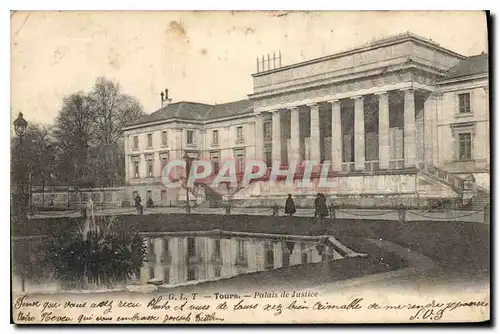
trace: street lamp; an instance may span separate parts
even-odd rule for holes
[[[22,140],[22,139],[25,134],[28,123],[27,122],[23,117],[23,115],[21,111],[18,115],[18,117],[14,122],[14,126],[16,135]]]
[[[20,163],[17,167],[21,169],[20,177],[18,177],[17,182],[17,189],[18,195],[21,200],[21,206],[18,207],[19,219],[26,213],[21,210],[26,210],[25,203],[25,189],[24,179],[25,177],[24,172],[23,149],[23,138],[26,132],[27,126],[28,125],[27,121],[23,118],[23,114],[20,112],[17,118],[13,123],[15,132],[19,139],[19,159]]]
[[[187,214],[190,214],[190,207],[189,194],[188,181],[191,169],[191,164],[192,160],[187,153],[185,153],[184,158],[184,159],[186,163],[186,195],[187,203],[186,210]]]

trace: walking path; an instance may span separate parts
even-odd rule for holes
[[[394,254],[402,258],[408,263],[408,267],[392,271],[373,274],[345,280],[327,283],[313,288],[324,295],[333,291],[341,291],[345,293],[367,293],[376,294],[393,293],[397,291],[405,295],[429,293],[441,294],[447,290],[449,294],[456,291],[489,293],[490,283],[488,270],[478,270],[448,267],[436,261],[413,249],[404,247],[390,241],[375,239],[364,239],[367,241],[386,251]]]
[[[456,221],[484,223],[485,219],[484,211],[454,211],[432,212],[421,210],[409,210],[406,214],[405,221]],[[338,219],[388,220],[399,220],[398,211],[387,209],[383,210],[377,209],[337,209],[335,214]],[[72,211],[47,211],[37,212],[29,217],[32,219],[58,217],[81,217],[80,210],[74,210]],[[231,214],[240,215],[251,215],[272,216],[273,211],[272,208],[242,208],[236,207],[231,209]],[[108,208],[110,209],[99,210],[94,213],[97,215],[137,215],[136,208]],[[168,213],[186,213],[186,209],[181,207],[157,207],[155,208],[144,208],[144,215]],[[222,215],[226,214],[225,208],[191,208],[191,214],[213,214]],[[314,217],[314,209],[302,209],[298,208],[295,216],[301,217]],[[282,209],[278,215],[283,216]]]
[[[361,286],[365,286],[377,282],[383,281],[385,286],[394,286],[399,284],[403,281],[409,280],[412,281],[415,277],[422,276],[438,266],[436,262],[422,254],[401,246],[389,241],[372,239],[366,239],[366,241],[376,245],[376,246],[396,255],[402,258],[408,263],[407,267],[398,270],[374,274],[352,279],[324,284],[314,288],[320,292],[336,291],[340,289],[355,288]]]

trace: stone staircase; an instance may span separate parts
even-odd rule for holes
[[[456,196],[461,198],[463,192],[465,180],[455,175],[437,167],[421,161],[418,165],[419,172],[426,177],[452,190],[458,195]],[[481,188],[483,187],[476,186],[476,191],[470,205],[465,208],[476,211],[483,210],[486,205],[490,203],[490,193],[489,189]]]
[[[179,191],[178,196],[178,201],[184,201],[184,203],[187,199],[187,192],[189,192],[189,198],[191,204],[194,200],[195,201],[197,206],[204,202],[206,199],[205,187],[202,185],[196,185],[195,183],[194,187],[187,187],[186,183],[183,181],[181,184],[182,189]]]
[[[478,187],[477,186],[477,190],[471,204],[470,209],[475,211],[484,210],[484,209],[486,205],[490,205],[491,201],[490,197],[490,193],[488,190]]]
[[[424,162],[419,162],[417,168],[421,174],[422,174],[441,184],[450,188],[459,195],[461,196],[463,189],[464,180],[458,177],[435,166]]]
[[[236,193],[243,189],[242,182],[238,182],[238,184],[236,187],[232,186],[228,183],[221,183],[215,187],[208,184],[204,184],[204,187],[207,201],[210,202],[210,206],[213,207],[220,206],[224,203],[231,199]]]

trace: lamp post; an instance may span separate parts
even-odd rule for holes
[[[186,163],[186,195],[187,203],[186,210],[187,214],[190,214],[190,205],[189,194],[188,181],[191,169],[191,161],[192,161],[191,157],[189,157],[187,153],[185,153],[184,158],[184,159]]]
[[[21,170],[20,176],[17,181],[17,191],[20,196],[22,200],[22,207],[19,209],[25,209],[25,182],[23,154],[23,138],[26,132],[27,125],[28,125],[27,121],[23,118],[23,114],[20,112],[17,118],[14,122],[14,129],[16,134],[19,139],[19,158],[20,162],[21,162],[19,166]],[[21,215],[21,210],[19,212]]]

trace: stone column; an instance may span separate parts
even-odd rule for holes
[[[341,171],[342,167],[342,136],[341,113],[341,105],[339,100],[328,101],[331,105],[332,117],[332,122],[331,129],[332,133],[331,142],[331,165],[332,171]]]
[[[277,163],[281,164],[281,120],[280,113],[278,110],[274,110],[273,112],[272,110],[272,156],[273,164]]]
[[[321,158],[320,153],[320,145],[322,145],[320,140],[319,111],[319,104],[312,104],[307,106],[311,107],[310,108],[310,141],[309,145],[310,155],[310,160],[314,161],[319,164]]]
[[[389,100],[387,92],[377,93],[379,100],[379,163],[379,169],[389,169],[389,157],[390,151],[389,136]]]
[[[264,148],[263,127],[263,115],[260,113],[255,115],[255,138],[254,140],[255,144],[254,159],[259,161],[263,161],[264,159]]]
[[[354,142],[355,150],[354,148],[355,160],[355,170],[365,170],[365,137],[364,114],[364,103],[363,96],[356,96],[358,97],[353,97],[355,106],[354,111]]]
[[[424,133],[425,141],[424,139],[425,161],[429,164],[434,164],[438,162],[434,159],[438,157],[437,156],[437,145],[436,134],[437,122],[436,118],[437,110],[437,98],[434,94],[430,94],[424,103]]]
[[[404,91],[404,157],[405,167],[415,167],[416,163],[416,135],[415,112],[415,101],[414,90],[410,89]]]
[[[290,120],[291,128],[291,132],[290,141],[291,151],[289,155],[289,160],[294,161],[298,163],[300,162],[300,140],[299,107],[294,107],[289,110],[291,110],[291,122]]]

